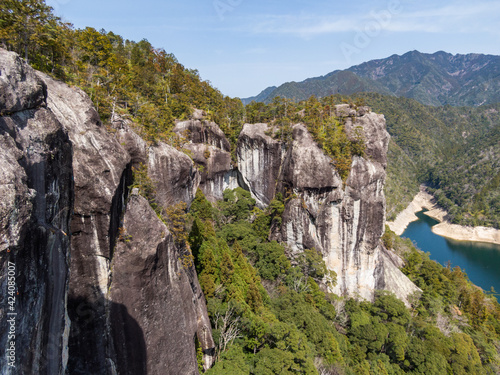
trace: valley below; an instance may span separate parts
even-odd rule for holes
[[[390,229],[398,235],[403,235],[409,224],[414,221],[420,220],[416,214],[421,212],[431,218],[435,219],[437,223],[431,227],[432,232],[438,235],[457,241],[466,241],[488,243],[500,245],[500,230],[495,228],[479,226],[474,227],[455,224],[450,223],[448,219],[448,212],[440,207],[433,196],[426,191],[424,186],[420,186],[420,191],[406,208],[398,214],[395,220],[386,222]]]

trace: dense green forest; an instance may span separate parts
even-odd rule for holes
[[[144,138],[150,141],[162,140],[174,145],[176,139],[171,132],[175,119],[186,119],[194,108],[204,109],[232,139],[239,133],[236,123],[241,125],[243,106],[240,100],[226,97],[201,78],[196,70],[188,69],[181,65],[173,55],[160,48],[155,48],[145,39],[138,42],[127,40],[112,32],[90,28],[74,29],[70,24],[62,22],[42,0],[5,0],[0,3],[0,46],[19,53],[35,68],[67,83],[82,88],[91,98],[104,122],[109,121],[114,113],[134,120]]]
[[[389,150],[388,180],[386,190],[388,202],[388,217],[391,218],[411,201],[412,194],[405,194],[408,189],[412,193],[418,191],[418,184],[423,183],[429,186],[441,206],[448,210],[450,219],[453,223],[465,225],[482,225],[500,228],[500,191],[498,183],[500,152],[500,103],[478,107],[454,107],[450,106],[436,107],[425,106],[412,99],[391,97],[374,94],[356,94],[376,111],[385,115],[388,129],[393,141]]]
[[[462,270],[442,267],[405,240],[387,230],[383,237],[385,246],[392,249],[405,260],[404,273],[422,289],[422,294],[413,296],[410,308],[391,294],[379,291],[373,303],[340,297],[326,292],[325,284],[336,282],[336,275],[327,269],[320,254],[313,248],[291,259],[280,243],[267,241],[271,226],[280,226],[286,198],[278,195],[265,210],[259,210],[248,192],[240,188],[224,192],[224,200],[212,205],[199,190],[189,210],[185,204],[169,207],[158,207],[154,188],[143,167],[134,171],[134,183],[173,233],[179,248],[184,249],[182,261],[186,266],[195,265],[206,298],[216,344],[216,362],[209,374],[470,374],[496,374],[500,372],[500,306],[495,299],[471,284]],[[90,28],[76,29],[55,17],[49,7],[41,0],[18,1],[6,0],[0,4],[0,41],[3,46],[19,53],[38,69],[86,91],[97,107],[105,124],[116,114],[131,119],[142,136],[150,142],[164,141],[177,146],[172,130],[175,119],[188,118],[194,108],[204,109],[221,127],[234,146],[243,122],[270,122],[276,126],[275,138],[288,139],[291,123],[304,122],[323,149],[336,160],[338,170],[343,178],[347,176],[352,155],[363,155],[362,134],[350,141],[343,130],[343,120],[332,113],[333,105],[345,101],[353,107],[365,104],[386,115],[388,128],[393,137],[389,152],[395,163],[389,164],[388,196],[394,214],[399,208],[395,204],[411,198],[419,183],[427,181],[436,189],[436,195],[452,210],[463,202],[455,216],[458,221],[474,217],[477,222],[498,225],[488,221],[498,213],[498,106],[474,109],[445,107],[429,109],[414,101],[374,95],[352,98],[334,96],[321,99],[313,98],[297,103],[279,97],[268,105],[253,102],[244,108],[239,99],[228,98],[199,77],[197,71],[184,68],[171,53],[153,47],[148,41],[132,42],[110,32]],[[457,191],[461,179],[467,179],[467,189]]]
[[[185,218],[189,241],[202,287],[206,295],[217,347],[217,362],[208,374],[404,374],[496,374],[500,369],[500,305],[468,281],[467,277],[459,268],[451,269],[442,267],[413,246],[409,240],[404,240],[388,231],[383,236],[384,243],[405,259],[404,273],[422,289],[422,296],[414,296],[409,309],[393,295],[383,292],[378,293],[372,304],[325,293],[322,279],[335,284],[335,275],[328,272],[320,254],[313,249],[307,250],[297,258],[290,260],[284,247],[267,239],[271,224],[279,225],[284,203],[279,196],[263,211],[259,210],[247,190],[239,189],[224,192],[224,200],[212,206],[199,190],[189,213]]]

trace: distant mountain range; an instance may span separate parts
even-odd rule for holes
[[[394,96],[412,98],[423,104],[437,106],[441,105],[464,106],[476,106],[500,102],[500,56],[478,54],[454,55],[442,51],[432,54],[428,54],[412,51],[402,55],[393,55],[384,59],[374,60],[357,65],[345,70],[336,70],[324,76],[307,79],[301,82],[287,82],[278,87],[268,87],[256,96],[242,99],[244,105],[253,101],[270,103],[274,97],[279,96],[297,100],[304,100],[313,95],[320,97],[328,96],[334,94],[350,95],[361,92],[371,92]]]

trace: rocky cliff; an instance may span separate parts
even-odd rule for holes
[[[321,252],[328,266],[338,274],[336,293],[372,299],[376,289],[388,289],[403,299],[418,289],[398,270],[401,260],[384,248],[380,240],[385,219],[385,198],[383,193],[388,140],[384,117],[361,107],[357,111],[345,106],[337,106],[338,115],[345,118],[346,131],[350,137],[361,130],[366,141],[365,157],[354,156],[348,180],[342,181],[331,158],[325,155],[302,124],[293,126],[293,139],[286,142],[273,138],[273,129],[266,124],[246,124],[240,134],[236,152],[236,160],[232,160],[229,142],[215,123],[205,120],[202,112],[196,110],[193,119],[177,123],[174,129],[183,144],[183,152],[164,143],[147,144],[126,120],[115,117],[110,125],[103,126],[87,94],[34,71],[15,54],[0,50],[0,188],[1,284],[4,291],[12,290],[12,295],[1,293],[0,318],[3,322],[14,316],[16,367],[10,367],[8,357],[0,357],[1,372],[7,374],[197,374],[196,341],[202,349],[205,369],[213,362],[214,343],[204,298],[192,263],[145,198],[130,188],[135,167],[144,166],[155,189],[157,205],[165,207],[185,201],[189,205],[199,187],[212,202],[221,199],[224,190],[240,186],[250,191],[260,207],[266,207],[279,192],[287,198],[281,225],[273,227],[270,237],[286,244],[290,258],[307,249],[314,248]],[[0,342],[3,347],[10,345],[9,330],[0,330]]]
[[[346,105],[340,105],[336,107],[339,116],[346,116],[345,124],[347,135],[354,137],[355,129],[361,129],[365,139],[366,149],[364,157],[354,156],[348,180],[344,184],[334,166],[332,159],[324,154],[314,141],[304,125],[298,124],[293,127],[293,140],[285,145],[269,135],[273,131],[265,124],[245,125],[239,138],[238,149],[238,167],[254,198],[263,205],[268,204],[278,191],[287,198],[281,226],[274,228],[271,238],[287,244],[292,257],[305,249],[314,248],[322,253],[328,267],[337,273],[337,284],[332,292],[344,295],[359,296],[369,300],[373,299],[375,290],[382,289],[391,291],[404,300],[412,293],[418,290],[399,270],[403,262],[398,257],[385,249],[380,240],[384,230],[385,214],[385,199],[383,191],[385,179],[386,158],[389,136],[385,129],[385,118],[362,107],[357,112]]]
[[[224,190],[229,189],[233,189],[241,185],[238,180],[239,173],[232,165],[230,144],[224,134],[216,124],[203,119],[204,116],[203,111],[196,110],[192,120],[180,122],[175,125],[174,132],[185,141],[183,148],[192,158],[198,167],[201,175],[199,187],[208,199],[213,202],[222,199]]]
[[[141,196],[130,195],[129,188],[132,182],[132,165],[148,164],[151,179],[156,186],[160,203],[166,205],[192,200],[200,178],[190,158],[166,144],[149,146],[123,122],[114,122],[114,128],[103,126],[90,100],[85,93],[34,71],[15,54],[0,50],[0,130],[2,149],[0,156],[1,186],[1,282],[3,290],[14,284],[11,306],[6,294],[2,293],[0,304],[0,317],[3,323],[11,316],[15,316],[15,367],[9,366],[8,357],[0,357],[1,374],[198,374],[195,344],[197,339],[204,353],[206,368],[211,365],[214,345],[204,300],[193,265],[181,263],[181,255],[168,230]],[[0,335],[1,347],[8,348],[8,331],[2,329]],[[15,281],[9,281],[8,272],[15,268]]]

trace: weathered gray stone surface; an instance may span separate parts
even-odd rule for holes
[[[31,68],[15,55],[0,49],[1,90],[0,105],[5,115],[0,118],[0,169],[1,173],[0,236],[2,243],[0,250],[0,281],[2,292],[0,299],[0,319],[4,322],[13,317],[8,315],[8,296],[14,299],[16,346],[15,368],[9,366],[5,350],[8,346],[7,328],[0,330],[0,344],[5,352],[0,358],[0,373],[5,374],[51,374],[64,373],[67,361],[67,344],[69,320],[66,314],[66,294],[68,283],[70,233],[69,224],[73,206],[72,159],[72,146],[61,124],[53,114],[45,108],[34,109],[45,102],[45,87]],[[15,284],[11,295],[7,294],[9,269],[15,273]],[[16,90],[18,81],[20,90]]]
[[[383,115],[370,112],[366,112],[365,106],[358,110],[359,117],[346,118],[345,124],[346,132],[351,140],[355,139],[357,129],[362,129],[361,133],[364,139],[366,147],[365,153],[368,159],[380,163],[385,168],[387,164],[387,150],[390,138],[385,129],[385,119]]]
[[[180,122],[175,126],[174,130],[178,135],[185,138],[187,142],[183,147],[188,153],[196,164],[200,173],[199,187],[207,198],[213,202],[223,199],[223,191],[226,189],[233,189],[239,186],[238,181],[238,174],[237,170],[233,168],[232,163],[229,142],[217,124],[203,120],[191,120],[189,121]],[[202,118],[201,111],[195,110],[194,118]]]
[[[385,129],[385,117],[370,112],[365,108],[356,112],[347,105],[341,105],[336,108],[338,116],[346,116],[346,132],[354,140],[357,132],[363,135],[366,145],[366,157],[354,157],[350,173],[344,186],[334,166],[333,160],[326,156],[316,144],[304,126],[300,124],[293,126],[293,141],[285,146],[265,134],[266,124],[245,125],[238,143],[238,164],[243,177],[254,197],[263,203],[269,202],[277,191],[290,198],[286,203],[281,228],[273,228],[271,238],[288,244],[291,257],[309,248],[315,248],[322,253],[328,267],[336,272],[338,283],[332,291],[344,295],[358,296],[372,300],[376,289],[392,290],[401,299],[406,300],[407,296],[418,289],[399,271],[397,257],[386,250],[379,240],[384,231],[385,207],[385,197],[383,191],[386,174],[387,150],[389,136]],[[277,151],[286,149],[284,157],[280,157]],[[277,181],[275,190],[270,184]]]
[[[138,168],[142,164],[147,166],[148,160],[148,143],[140,137],[137,133],[133,131],[132,125],[130,121],[119,117],[120,116],[115,116],[112,121],[112,125],[116,132],[116,137],[120,144],[125,148],[131,159],[131,166]]]
[[[109,295],[112,302],[112,321],[119,374],[147,374],[152,375],[173,374],[172,369],[176,369],[176,374],[197,374],[197,367],[194,336],[197,336],[203,349],[209,350],[215,346],[210,334],[210,323],[208,318],[203,294],[197,280],[193,265],[188,265],[181,262],[183,255],[175,245],[172,237],[167,228],[159,219],[143,197],[131,195],[124,219],[123,231],[116,248],[112,264],[114,271]],[[207,355],[207,365],[211,365],[211,357]],[[131,325],[127,324],[131,318],[137,324]]]
[[[199,176],[194,166],[193,162],[187,155],[164,143],[160,143],[149,148],[148,163],[148,172],[155,186],[157,199],[158,203],[165,207],[182,202],[190,204],[194,198],[199,182]]]
[[[225,151],[230,151],[230,144],[222,131],[216,123],[203,120],[190,120],[177,123],[173,131],[178,134],[183,136],[193,143],[208,144]]]
[[[338,173],[332,164],[333,160],[324,154],[322,150],[316,144],[304,125],[298,124],[293,127],[293,142],[286,155],[284,160],[281,180],[280,182],[287,185],[292,189],[301,191],[311,189],[335,189],[343,184]]]
[[[35,71],[28,66],[16,53],[6,51],[2,49],[0,56],[0,114],[7,114],[35,108],[46,103],[46,86],[42,80],[36,76]]]
[[[277,182],[284,153],[284,145],[267,134],[272,131],[267,124],[258,123],[260,124],[245,124],[238,138],[237,155],[238,168],[241,174],[243,180],[251,193],[253,198],[256,199],[258,206],[262,208],[268,205],[274,197]]]
[[[206,364],[211,364],[213,347],[210,325],[195,270],[179,268],[178,251],[166,229],[143,198],[131,197],[131,210],[127,212],[128,188],[132,183],[132,166],[147,163],[151,168],[153,181],[157,182],[164,204],[175,203],[182,198],[189,202],[196,190],[199,178],[189,157],[163,144],[151,148],[126,125],[113,124],[113,129],[104,127],[86,94],[34,71],[19,58],[0,49],[2,82],[7,91],[0,98],[0,107],[5,115],[0,118],[0,164],[2,200],[0,204],[1,270],[0,284],[6,289],[8,260],[16,263],[18,291],[17,306],[20,316],[17,327],[17,369],[7,373],[6,356],[0,358],[0,373],[25,374],[117,374],[162,374],[197,373],[193,334],[198,335],[206,354]],[[125,242],[119,242],[124,214],[128,229],[137,239],[127,243],[127,255],[122,252]],[[1,331],[0,338],[3,347],[7,347],[5,331]],[[8,305],[2,293],[2,306]],[[6,311],[1,309],[0,316],[4,319]],[[139,242],[141,232],[147,235]]]

